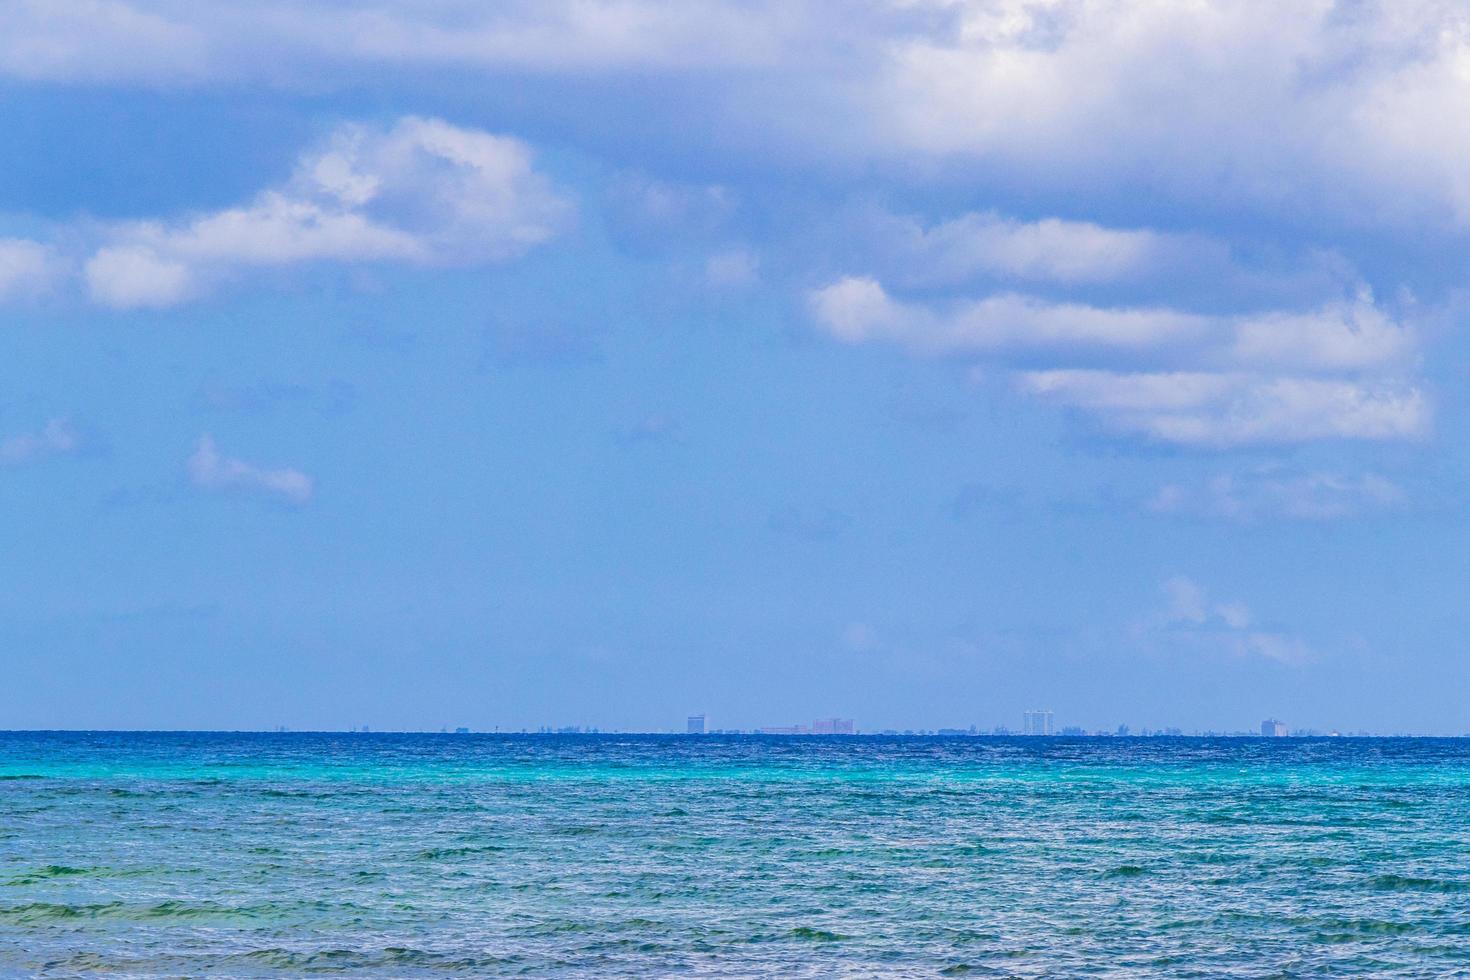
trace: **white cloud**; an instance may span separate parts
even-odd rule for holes
[[[1145,229],[1114,229],[1091,223],[1052,218],[1026,223],[988,212],[968,213],[926,229],[915,219],[892,218],[881,231],[893,239],[892,247],[916,267],[914,278],[928,282],[958,282],[980,274],[1007,278],[1075,284],[1115,281],[1143,276],[1172,263],[1180,252],[1196,252],[1202,244],[1186,236],[1165,234]]]
[[[632,0],[547,0],[503,3],[487,7],[464,0],[425,6],[417,4],[356,4],[334,12],[330,8],[276,5],[273,27],[308,45],[336,48],[348,57],[371,62],[463,65],[531,70],[537,72],[636,69],[678,71],[771,64],[796,53],[792,48],[815,23],[796,9],[786,10],[774,3],[743,4],[717,0],[690,0],[676,6]]]
[[[98,303],[120,309],[147,307],[159,308],[175,305],[188,297],[193,286],[193,275],[189,266],[180,261],[162,258],[154,249],[144,246],[133,245],[103,247],[86,262],[84,270],[91,297]]]
[[[1149,645],[1242,657],[1261,657],[1289,665],[1300,665],[1314,658],[1313,650],[1300,639],[1284,632],[1260,627],[1248,606],[1238,601],[1219,602],[1211,599],[1200,585],[1187,577],[1176,576],[1162,583],[1165,602],[1160,610],[1134,627],[1134,638]]]
[[[1306,313],[1278,312],[1239,318],[1233,325],[1234,338],[1228,353],[1229,360],[1243,365],[1288,365],[1299,368],[1333,371],[1371,369],[1387,364],[1402,363],[1416,351],[1416,338],[1406,326],[1392,321],[1372,303],[1371,295],[1364,294],[1354,303],[1334,303]]]
[[[1331,211],[1347,223],[1384,219],[1470,221],[1470,132],[1444,122],[1470,114],[1470,29],[1461,4],[1439,0],[1377,0],[1283,4],[1262,0],[865,0],[839,5],[808,0],[692,0],[676,5],[645,0],[517,0],[489,5],[468,0],[265,0],[245,6],[204,0],[12,0],[0,6],[0,72],[27,79],[185,84],[229,79],[322,88],[398,73],[408,82],[435,71],[463,79],[465,72],[560,76],[588,86],[617,71],[678,85],[719,121],[723,138],[799,153],[880,158],[955,158],[1030,184],[1086,190],[1129,188],[1276,214],[1287,204],[1296,221]],[[692,114],[682,110],[662,125],[687,127]]]
[[[61,418],[54,418],[47,421],[39,431],[12,436],[0,442],[0,466],[13,466],[52,456],[70,454],[78,451],[81,446],[81,438],[68,420]]]
[[[313,71],[318,81],[350,77],[355,70],[442,67],[584,72],[626,69],[680,71],[770,65],[800,52],[796,45],[814,39],[823,22],[788,5],[769,3],[754,6],[722,0],[689,0],[676,6],[632,0],[513,0],[488,6],[468,0],[441,0],[432,4],[370,0],[262,0],[247,8],[205,0],[11,0],[0,8],[0,71],[30,79],[77,80],[195,81],[205,79],[263,79],[301,82]]]
[[[937,307],[894,299],[875,279],[850,276],[813,292],[808,299],[818,326],[844,343],[887,342],[919,355],[960,357],[1032,365],[1016,374],[1018,389],[1063,407],[1085,411],[1115,432],[1141,434],[1166,442],[1215,447],[1325,439],[1405,439],[1424,434],[1431,410],[1422,388],[1409,377],[1418,343],[1413,330],[1382,313],[1366,293],[1351,301],[1332,302],[1310,310],[1210,317],[1166,308],[1110,308],[1004,293]],[[1102,359],[1122,364],[1108,368],[1070,366]]]
[[[1330,303],[1310,311],[1222,316],[1206,316],[1164,308],[1109,308],[1008,293],[957,302],[941,308],[896,300],[873,278],[847,277],[812,292],[809,298],[818,325],[844,343],[888,341],[925,354],[975,354],[1023,350],[1096,348],[1123,351],[1163,351],[1176,358],[1184,344],[1192,361],[1200,366],[1308,371],[1329,371],[1376,368],[1405,361],[1417,348],[1412,330],[1387,318],[1366,295],[1353,303]]]
[[[265,468],[220,453],[212,437],[205,435],[200,438],[195,451],[187,460],[187,468],[191,481],[200,488],[211,490],[231,490],[260,492],[281,497],[294,504],[303,504],[310,500],[314,491],[314,480],[299,470],[287,468]]]
[[[292,179],[283,187],[264,191],[247,205],[194,216],[181,222],[143,221],[116,226],[86,264],[85,275],[94,301],[114,307],[168,306],[189,298],[214,281],[250,268],[320,261],[351,262],[393,261],[445,265],[491,262],[515,256],[554,237],[570,220],[571,206],[533,166],[530,150],[517,139],[455,127],[439,120],[407,117],[388,130],[346,125],[334,134],[325,149],[303,156]]]
[[[1172,483],[1162,486],[1146,506],[1155,513],[1224,520],[1244,524],[1252,524],[1268,520],[1332,521],[1403,506],[1406,494],[1398,485],[1376,474],[1349,475],[1331,472],[1291,472],[1272,467],[1235,474],[1219,474],[1199,484]]]
[[[945,5],[952,17],[943,27],[896,39],[886,68],[865,91],[885,133],[897,143],[933,153],[980,157],[1012,171],[1032,167],[1038,180],[1070,184],[1146,182],[1186,196],[1203,193],[1262,206],[1330,204],[1356,210],[1355,218],[1428,216],[1445,204],[1462,223],[1470,217],[1470,180],[1462,168],[1470,137],[1442,121],[1470,111],[1470,26],[1458,5],[1437,0],[1400,0],[1344,5],[1329,3],[1282,5],[1260,0],[1160,3],[1143,0],[976,0]]]
[[[62,262],[53,250],[44,244],[30,240],[0,238],[0,301],[34,298],[48,292],[62,275]]]
[[[212,72],[207,53],[211,30],[209,24],[190,24],[170,11],[149,11],[146,4],[107,0],[12,0],[0,6],[0,72],[29,80],[108,81],[122,80],[185,81],[201,79]]]
[[[945,354],[1084,347],[1127,349],[1145,349],[1198,337],[1211,326],[1206,318],[1165,309],[1107,309],[1074,303],[1056,302],[1010,293],[958,303],[943,311],[893,299],[875,279],[849,276],[813,292],[810,299],[818,324],[840,340],[852,344],[877,340],[896,343],[917,353]]]
[[[1141,434],[1169,443],[1214,448],[1333,439],[1392,440],[1418,438],[1427,432],[1431,413],[1422,390],[1405,382],[1329,379],[1225,373],[1175,372],[1132,373],[1079,369],[1020,372],[1017,379],[1022,390],[1061,406],[1086,411],[1115,432]]]

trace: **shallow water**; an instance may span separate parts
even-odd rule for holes
[[[1470,975],[1470,740],[1069,739],[394,735],[0,734],[0,976],[667,976],[1423,976]]]

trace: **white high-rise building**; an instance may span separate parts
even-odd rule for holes
[[[704,713],[688,715],[686,733],[693,735],[701,735],[706,733],[706,716]]]
[[[1023,712],[1023,735],[1055,735],[1053,712],[1048,709],[1037,709]]]
[[[1272,719],[1267,719],[1261,723],[1261,735],[1267,737],[1285,737],[1289,734],[1286,724],[1278,720]]]

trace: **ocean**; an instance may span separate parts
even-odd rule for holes
[[[1342,739],[519,736],[504,735],[0,733],[0,977],[223,977],[707,976],[712,977],[1278,977],[1470,975],[1470,740]]]

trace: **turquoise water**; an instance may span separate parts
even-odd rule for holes
[[[34,734],[0,734],[0,976],[521,976],[1423,976],[1470,975],[1470,740],[696,738],[594,736]]]

